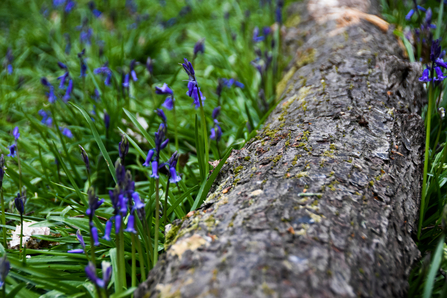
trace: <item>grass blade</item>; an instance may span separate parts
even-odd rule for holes
[[[423,298],[430,298],[432,293],[435,280],[436,276],[436,272],[437,273],[441,262],[445,236],[442,236],[437,246],[430,266],[429,273],[426,280],[424,287]]]

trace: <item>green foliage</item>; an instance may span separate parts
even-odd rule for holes
[[[157,197],[169,223],[200,206],[233,148],[241,148],[254,134],[253,129],[260,127],[275,104],[274,87],[287,58],[282,56],[279,26],[274,26],[276,4],[261,6],[258,0],[156,1],[93,1],[102,15],[98,18],[93,15],[87,0],[78,0],[72,11],[64,11],[64,4],[57,6],[53,0],[4,0],[0,8],[0,53],[6,56],[0,75],[0,151],[6,158],[5,175],[1,189],[5,204],[3,231],[7,231],[7,240],[0,232],[0,244],[11,240],[11,233],[20,222],[20,217],[14,207],[14,199],[22,185],[26,195],[24,222],[35,221],[34,227],[49,227],[50,235],[35,236],[39,246],[26,249],[26,265],[22,262],[17,249],[1,247],[11,263],[11,270],[6,280],[6,297],[93,297],[98,296],[127,297],[134,291],[132,285],[142,282],[156,259],[156,254],[164,252],[164,224],[157,230],[155,223],[161,214],[155,214]],[[135,219],[136,236],[128,232],[112,236],[112,242],[100,238],[100,245],[93,250],[90,240],[91,229],[86,211],[89,203],[89,187],[105,202],[96,211],[92,223],[103,237],[106,221],[115,215],[109,192],[114,189],[118,180],[115,161],[119,160],[118,144],[124,135],[131,145],[124,164],[135,183],[135,190],[145,204],[145,217]],[[166,82],[175,93],[175,111],[166,110],[169,144],[160,154],[160,162],[166,162],[175,150],[181,154],[177,170],[183,180],[168,187],[168,177],[160,173],[159,188],[151,177],[150,168],[143,166],[147,151],[155,146],[154,135],[161,121],[154,111],[162,106],[166,96],[154,94],[154,86],[160,87]],[[186,95],[187,77],[180,64],[184,57],[193,62],[197,81],[204,96],[203,113],[192,106],[192,99]],[[96,258],[96,276],[102,276],[101,260],[112,263],[112,277],[107,290],[98,289],[86,278],[85,265]],[[68,103],[62,100],[67,90],[59,88],[58,78],[66,71],[58,67],[58,61],[67,66],[74,88]],[[218,121],[223,133],[221,141],[209,140],[213,108],[222,107]],[[271,55],[271,63],[262,77],[251,63],[258,57],[255,49],[262,50],[262,60]],[[131,60],[138,61],[134,68],[139,80],[130,82],[129,88],[122,88],[122,77],[129,72]],[[11,132],[16,125],[21,130],[17,145],[20,157],[7,157],[9,146],[15,142]],[[266,25],[274,29],[263,42],[253,43],[252,31],[259,26],[261,36]],[[244,88],[223,86],[220,94],[215,93],[220,80],[232,78],[244,84]],[[111,86],[105,86],[104,77],[93,71],[106,63],[111,71]],[[82,248],[75,235],[78,228],[86,241],[85,254],[66,253],[69,250]],[[48,101],[49,88],[40,84],[44,76],[53,86],[57,99],[53,104]],[[205,52],[193,56],[194,44],[201,39],[205,39]],[[87,153],[91,165],[88,173],[79,150],[80,144]],[[78,55],[85,48],[86,77],[81,77],[81,61]],[[81,40],[81,34],[88,33],[90,28],[92,33],[90,42]],[[149,72],[145,64],[149,56],[153,62],[153,73]],[[53,119],[50,123],[38,113],[42,109]],[[262,88],[268,105],[257,97]],[[128,215],[123,218],[122,226],[128,225]],[[213,170],[208,159],[218,164]],[[110,127],[103,120],[110,115]],[[12,73],[8,72],[8,65],[12,66]]]

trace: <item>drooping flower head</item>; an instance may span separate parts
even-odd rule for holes
[[[168,173],[170,183],[177,183],[181,181],[181,178],[178,174],[177,176],[176,167],[179,155],[177,151],[175,151],[169,160],[167,164],[167,165],[169,169],[169,175]]]
[[[185,71],[188,75],[189,79],[189,83],[191,83],[195,85],[191,87],[190,88],[190,84],[188,84],[188,88],[190,89],[196,85],[196,81],[194,68],[193,67],[191,63],[185,57],[184,59],[184,63],[182,63],[182,65]],[[190,94],[189,96],[191,96]]]
[[[168,96],[165,100],[163,104],[161,105],[164,107],[169,110],[172,110],[174,108],[174,104],[175,100],[173,96]]]
[[[48,113],[44,110],[39,110],[39,114],[42,118],[41,123],[46,125],[50,127],[52,126],[52,122],[53,120],[50,115],[49,113]]]
[[[212,113],[212,116],[214,124],[213,128],[211,128],[211,130],[210,139],[215,140],[218,142],[220,141],[222,135],[222,131],[220,126],[219,125],[217,118],[218,117],[220,113],[221,107],[219,106],[214,109]]]
[[[122,138],[120,142],[119,143],[119,156],[121,160],[122,161],[124,162],[126,156],[129,150],[129,142],[127,138],[123,135],[122,134]]]
[[[204,54],[205,50],[205,38],[204,38],[200,40],[195,44],[193,54],[195,59],[199,52],[200,53]]]
[[[411,9],[408,13],[405,18],[406,20],[410,20],[412,16],[413,16],[415,12],[419,13],[419,11],[427,12],[426,11],[426,9],[421,6],[418,5],[417,4],[415,9]]]
[[[94,190],[91,186],[88,190],[88,208],[86,211],[86,215],[87,215],[91,218],[93,218],[95,211],[101,206],[104,201],[104,199],[99,200],[99,199],[96,195]]]
[[[191,91],[187,91],[186,95],[187,94],[188,95],[192,98],[193,100],[193,104],[197,110],[200,106],[200,100],[201,99],[203,106],[203,101],[207,98],[205,97],[204,97],[202,93],[198,87],[194,87],[192,90],[191,94],[189,95],[190,92]],[[199,92],[200,94],[200,99],[199,98]]]
[[[93,15],[97,18],[99,18],[101,16],[102,12],[96,9],[94,1],[90,1],[88,4],[88,6]]]
[[[23,197],[20,193],[17,193],[17,195],[14,200],[15,206],[18,212],[22,215],[24,214],[25,199],[24,195]]]
[[[155,93],[158,94],[167,95],[165,94],[169,95],[173,95],[173,91],[170,89],[166,83],[164,83],[162,87],[155,87]]]
[[[72,138],[74,137],[70,129],[66,128],[60,128],[60,131],[61,129],[63,135],[71,139]]]
[[[90,171],[90,165],[88,156],[84,148],[80,145],[78,145],[80,149],[83,160],[86,167],[87,172],[89,173]]]
[[[12,132],[15,139],[17,141],[20,136],[19,129],[20,128],[16,126],[13,130],[13,132]]]
[[[68,83],[68,84],[65,95],[63,97],[64,102],[66,102],[70,99],[72,91],[73,91],[73,81],[71,78]]]
[[[78,229],[76,233],[77,240],[78,240],[82,247],[82,249],[75,249],[67,251],[69,253],[84,253],[85,251],[85,242],[82,235],[80,230]]]
[[[16,150],[17,146],[15,143],[10,146],[9,145],[10,154],[9,152],[8,157],[16,157]]]
[[[156,109],[155,111],[156,113],[161,119],[166,126],[167,124],[167,120],[166,115],[165,115],[163,110],[161,109]]]

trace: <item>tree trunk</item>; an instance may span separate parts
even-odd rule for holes
[[[384,297],[404,297],[408,286],[407,278],[414,260],[420,255],[412,238],[416,233],[421,180],[424,131],[420,113],[424,91],[419,81],[422,66],[406,62],[401,48],[390,30],[384,34],[387,25],[362,12],[374,11],[374,5],[356,0],[314,1],[293,5],[291,20],[301,20],[300,24],[288,29],[286,45],[297,53],[290,69],[278,87],[283,99],[268,119],[264,129],[241,150],[233,152],[203,206],[191,216],[180,221],[168,233],[169,249],[135,293],[135,297]]]

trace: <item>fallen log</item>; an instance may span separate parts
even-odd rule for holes
[[[408,286],[407,278],[414,260],[420,256],[412,237],[416,233],[422,169],[421,162],[424,133],[420,113],[424,91],[418,78],[422,72],[420,65],[406,62],[402,50],[387,23],[367,13],[377,11],[374,3],[359,1],[313,1],[295,5],[291,12],[299,14],[300,23],[288,31],[286,41],[288,48],[296,51],[295,59],[278,88],[283,99],[269,117],[263,130],[241,150],[233,152],[218,178],[216,185],[201,208],[187,218],[177,221],[168,234],[169,247],[147,279],[135,292],[136,297],[404,297]]]

